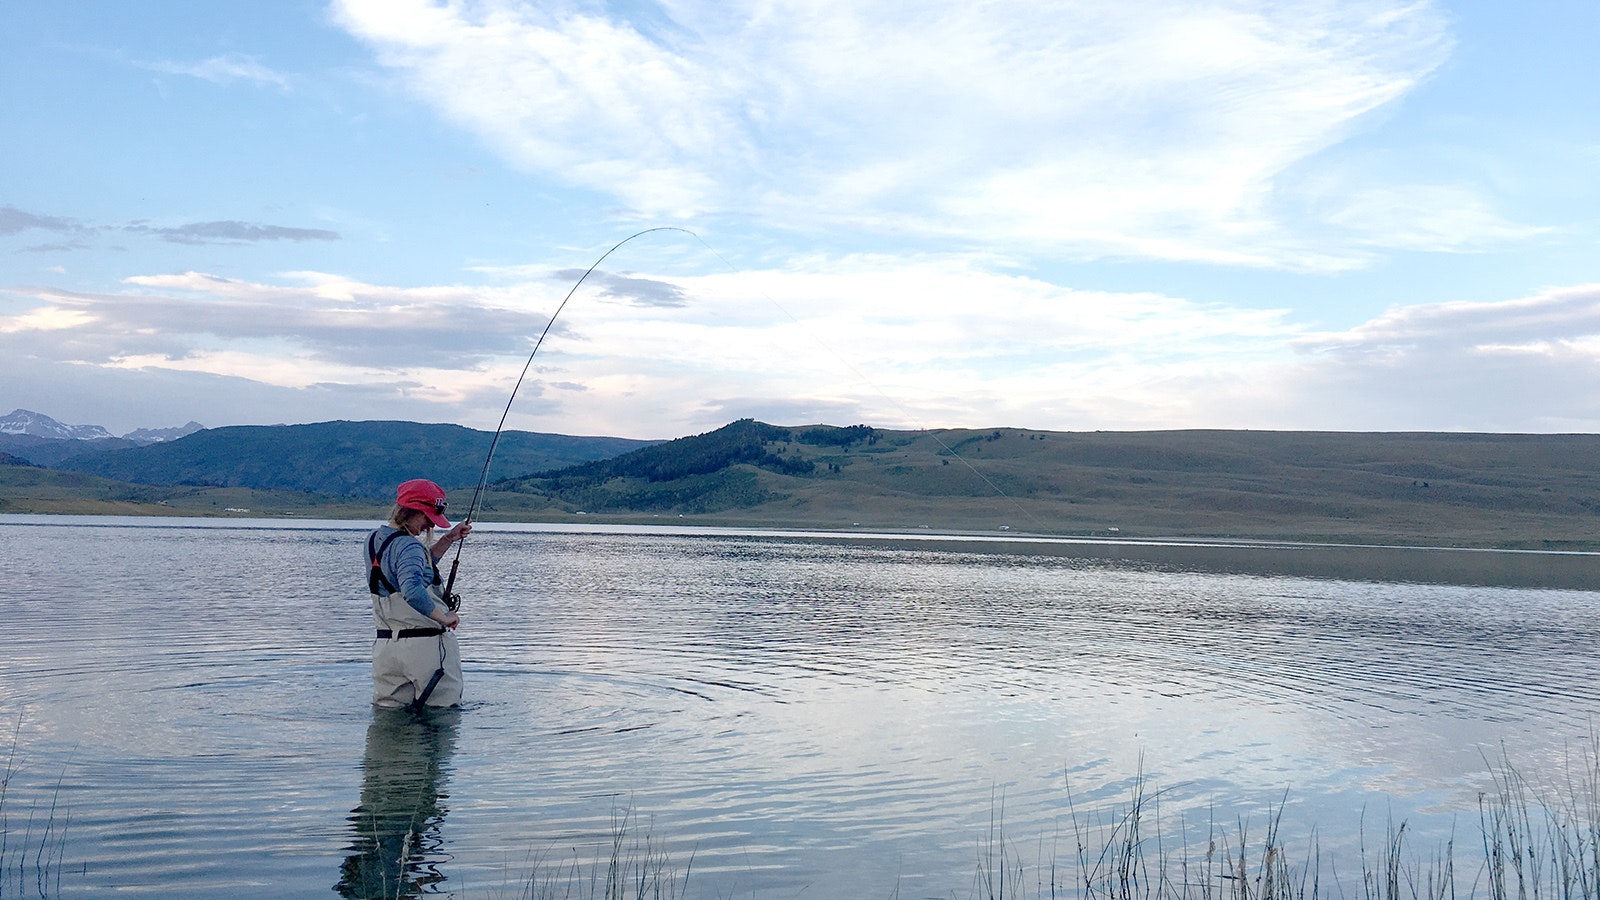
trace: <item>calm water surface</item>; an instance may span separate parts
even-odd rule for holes
[[[1169,556],[1160,561],[1032,554],[990,544],[807,541],[757,534],[482,527],[462,557],[466,707],[421,718],[369,708],[370,619],[360,553],[367,523],[257,523],[0,517],[7,557],[7,651],[0,658],[0,751],[9,751],[0,896],[139,894],[162,897],[383,895],[518,896],[526,881],[604,859],[621,824],[688,877],[689,897],[967,897],[994,822],[1029,860],[1069,859],[1072,824],[1117,808],[1140,775],[1165,792],[1162,812],[1237,825],[1283,803],[1286,832],[1318,832],[1325,853],[1353,850],[1362,824],[1406,818],[1422,837],[1473,839],[1490,758],[1504,750],[1526,771],[1557,775],[1600,711],[1600,595],[1594,592],[1229,573]]]

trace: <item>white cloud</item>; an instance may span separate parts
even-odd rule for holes
[[[1447,302],[1396,307],[1361,325],[1343,332],[1308,335],[1299,342],[1303,349],[1352,355],[1373,355],[1399,349],[1453,353],[1485,347],[1521,344],[1579,344],[1600,334],[1600,285],[1582,285],[1548,290],[1530,297],[1498,302]]]
[[[15,316],[0,318],[0,333],[18,333],[36,331],[50,331],[84,327],[94,322],[94,317],[84,311],[51,306],[45,306]]]
[[[0,319],[0,330],[37,329],[42,323],[95,322],[94,341],[69,358],[100,365],[110,358],[145,358],[154,352],[180,358],[200,349],[236,341],[290,341],[310,356],[352,367],[469,367],[492,355],[523,349],[527,332],[543,326],[544,318],[531,311],[525,296],[513,290],[446,286],[407,289],[361,283],[322,273],[291,273],[288,284],[265,284],[191,272],[171,275],[134,276],[123,280],[131,288],[120,292],[75,292],[43,287],[27,290],[38,307],[21,316]]]
[[[1394,309],[1348,331],[1307,335],[1294,342],[1303,359],[1271,373],[1281,389],[1278,398],[1259,407],[1260,421],[1276,423],[1274,427],[1367,430],[1521,432],[1600,431],[1600,284],[1546,290],[1534,296],[1505,301],[1422,304]]]
[[[1157,295],[1073,291],[1030,278],[995,275],[968,261],[863,257],[815,261],[815,269],[683,275],[599,271],[569,307],[540,354],[514,411],[523,428],[668,437],[725,424],[724,416],[790,417],[912,426],[1005,420],[1067,426],[1083,423],[1071,412],[1088,410],[1097,391],[1127,385],[1152,366],[1163,373],[1192,371],[1282,351],[1286,339],[1300,333],[1280,313],[1206,306]],[[97,367],[229,376],[286,389],[332,384],[375,386],[388,380],[426,386],[393,391],[390,399],[440,406],[439,417],[482,425],[493,421],[549,314],[569,286],[571,273],[556,271],[489,289],[454,286],[399,288],[366,284],[322,273],[291,273],[275,285],[192,273],[132,277],[124,292],[95,294],[38,289],[27,311],[0,319],[0,334],[29,331],[31,352]]]
[[[536,170],[561,172],[581,185],[609,188],[648,213],[689,213],[714,190],[715,177],[705,167],[716,162],[717,149],[741,138],[726,118],[714,73],[647,40],[628,25],[558,7],[518,8],[490,3],[471,10],[420,3],[356,2],[338,4],[339,19],[374,46],[385,63],[408,74],[411,86],[455,122],[478,133],[513,162]]]
[[[429,104],[522,167],[614,195],[642,217],[732,214],[799,228],[855,227],[1086,256],[1148,257],[1318,269],[1359,264],[1364,242],[1384,239],[1370,214],[1381,202],[1370,196],[1351,206],[1342,223],[1357,235],[1343,247],[1322,248],[1284,222],[1277,203],[1286,171],[1346,136],[1365,115],[1402,97],[1443,61],[1450,47],[1444,20],[1428,2],[1189,2],[1105,0],[901,3],[806,2],[740,3],[663,2],[625,20],[588,4],[340,0],[335,17]],[[1418,226],[1402,246],[1463,244],[1522,236],[1487,213],[1455,222],[1448,234]]]
[[[249,378],[158,367],[127,369],[61,362],[31,354],[38,347],[8,342],[0,334],[0,345],[12,362],[3,394],[17,406],[48,411],[66,421],[99,424],[120,435],[136,428],[173,426],[198,418],[205,426],[252,425],[346,419],[402,418],[417,421],[445,421],[438,414],[446,410],[421,403],[405,403],[402,393],[406,386],[389,381],[372,384],[321,383],[300,388],[277,387]]]
[[[1442,303],[1396,308],[1346,331],[1311,333],[1288,312],[1199,303],[1150,292],[1083,291],[1029,277],[994,272],[979,259],[862,256],[811,259],[804,268],[687,273],[601,270],[576,294],[536,359],[511,413],[511,428],[667,438],[707,430],[744,415],[784,424],[865,422],[886,428],[1015,426],[1053,429],[1286,428],[1353,430],[1592,431],[1600,421],[1600,285],[1569,287],[1497,303]],[[192,273],[133,277],[121,293],[9,292],[15,313],[0,317],[0,350],[13,359],[75,360],[79,368],[196,379],[212,388],[249,383],[261,397],[303,396],[299,421],[344,415],[357,397],[363,418],[403,418],[493,427],[536,337],[572,282],[572,272],[552,268],[492,287],[373,285],[325,273],[290,273],[271,284]],[[215,423],[235,415],[224,402],[182,416]]]
[[[1455,184],[1389,184],[1378,186],[1364,183],[1360,174],[1343,173],[1315,178],[1302,186],[1301,195],[1318,210],[1319,218],[1348,242],[1376,249],[1393,249],[1428,252],[1473,252],[1535,237],[1552,230],[1508,221],[1493,211],[1477,192]]]
[[[155,61],[140,63],[143,68],[162,73],[187,76],[222,85],[243,81],[259,85],[274,86],[282,90],[290,90],[291,84],[289,77],[266,66],[255,57],[236,53],[231,53],[212,57],[198,62]]]

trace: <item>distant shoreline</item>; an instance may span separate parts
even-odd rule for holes
[[[394,484],[411,475],[413,460],[395,449],[427,441],[430,475],[461,502],[471,490],[479,521],[658,524],[836,532],[1044,535],[1075,538],[1472,548],[1536,551],[1600,551],[1600,482],[1594,474],[1600,435],[1357,434],[1302,432],[1044,432],[1012,428],[927,432],[827,426],[788,427],[741,419],[714,432],[628,449],[586,438],[526,434],[520,456],[499,454],[505,472],[532,472],[473,489],[487,435],[458,427],[379,422],[211,429],[161,444],[85,457],[62,469],[0,464],[0,513],[367,519],[387,514]]]
[[[853,531],[716,524],[567,521],[559,522],[481,522],[480,533],[627,534],[696,537],[742,537],[770,541],[897,547],[945,552],[1059,557],[1092,562],[1142,565],[1153,569],[1260,577],[1306,577],[1368,582],[1600,591],[1600,553],[1589,551],[1435,547],[1182,537],[1053,536],[1021,533],[999,534],[930,530],[867,530]],[[378,516],[359,518],[42,514],[0,514],[0,527],[128,527],[363,530],[375,526]]]

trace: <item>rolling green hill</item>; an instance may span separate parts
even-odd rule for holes
[[[0,514],[116,515],[236,517],[370,518],[382,516],[387,507],[382,502],[287,491],[272,491],[238,487],[165,487],[131,484],[76,472],[60,471],[29,465],[0,465]]]
[[[166,486],[244,487],[265,490],[298,491],[357,498],[391,498],[395,485],[410,478],[427,477],[448,488],[475,487],[493,434],[453,425],[382,421],[356,422],[338,421],[303,425],[241,426],[207,429],[173,441],[104,452],[83,453],[60,461],[52,467],[138,484]],[[611,456],[651,442],[607,437],[581,437],[509,431],[502,433],[493,466],[496,471],[527,472],[557,468]]]
[[[482,520],[662,522],[814,529],[1001,531],[1138,538],[1187,537],[1543,549],[1600,549],[1600,435],[1194,431],[1064,433],[1019,429],[892,431],[860,425],[787,427],[742,420],[711,432],[662,443],[507,433],[497,453]],[[405,477],[430,477],[455,490],[474,484],[490,435],[454,426],[344,422],[307,426],[214,429],[165,444],[78,458],[70,465],[101,477],[80,483],[42,481],[68,474],[22,466],[0,466],[0,511],[63,512],[71,502],[119,503],[121,511],[209,513],[244,508],[267,514],[367,516]]]
[[[845,450],[854,443],[876,443],[876,431],[865,426],[846,428],[823,426],[800,429],[773,426],[751,420],[740,420],[713,432],[640,449],[619,456],[546,473],[496,481],[496,489],[544,497],[563,506],[600,512],[643,513],[680,512],[711,513],[756,507],[787,499],[789,494],[773,489],[782,485],[764,484],[758,473],[769,473],[801,480],[816,475],[821,447]],[[815,452],[807,453],[798,448],[803,445]]]
[[[0,433],[0,451],[24,460],[32,464],[53,467],[63,459],[83,453],[94,453],[131,448],[141,446],[136,442],[121,438],[107,438],[91,440],[79,439],[55,439],[26,434]]]
[[[745,420],[707,434],[633,451],[605,461],[496,483],[490,508],[525,516],[563,514],[708,517],[726,523],[807,528],[931,528],[982,531],[1006,530],[1133,537],[1186,536],[1545,548],[1600,548],[1600,436],[1216,431],[1058,433],[1016,429],[909,432],[865,428],[782,428]]]

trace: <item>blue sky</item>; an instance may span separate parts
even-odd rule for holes
[[[0,17],[0,404],[112,429],[393,418],[493,428],[536,337],[580,273],[616,242],[650,227],[675,226],[630,240],[572,297],[511,408],[510,428],[666,439],[750,416],[774,423],[1080,430],[1211,428],[1561,432],[1600,429],[1600,61],[1600,3],[1075,0],[1071,2],[433,3],[416,0],[82,3],[11,0]]]

